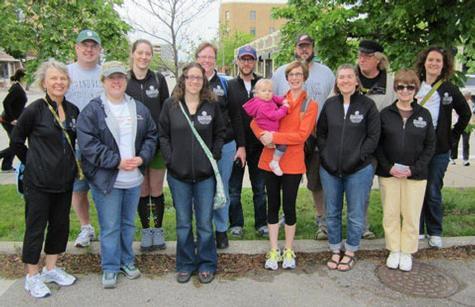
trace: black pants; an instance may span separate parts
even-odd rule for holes
[[[0,159],[4,159],[2,161],[1,170],[8,170],[12,168],[12,163],[14,158],[14,154],[10,147],[8,147],[1,151],[0,152]],[[9,123],[2,123],[3,128],[4,128],[7,133],[10,142],[11,138],[11,133],[13,129],[14,126]]]
[[[464,131],[461,135],[463,144],[463,159],[464,161],[469,160],[469,153],[470,147],[469,142],[471,133],[468,133]],[[460,138],[456,140],[455,140],[452,145],[451,156],[452,159],[457,159],[458,155],[458,147],[460,139]]]
[[[44,253],[53,255],[63,253],[66,249],[69,233],[69,218],[72,192],[56,193],[50,193],[38,190],[25,185],[24,195],[26,204],[26,226],[23,244],[22,259],[24,263],[31,264],[37,264],[39,260],[44,239],[44,233],[47,226],[47,231],[44,249]]]
[[[296,201],[299,185],[303,174],[285,174],[282,176],[277,176],[271,172],[265,172],[265,180],[268,202],[268,209],[267,220],[269,224],[277,224],[279,219],[279,211],[281,203],[281,189],[282,191],[283,209],[285,217],[285,224],[291,226],[296,223]]]

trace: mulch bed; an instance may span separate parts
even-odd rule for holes
[[[218,272],[221,277],[234,278],[243,276],[249,273],[257,273],[265,271],[263,267],[265,260],[265,255],[261,254],[257,255],[231,254],[220,254],[218,261]],[[91,254],[78,255],[64,254],[58,261],[58,266],[73,274],[97,273],[101,272],[99,255]],[[175,272],[175,257],[173,256],[158,254],[148,254],[136,256],[137,265],[143,273],[151,275],[160,275],[172,272]],[[457,260],[471,258],[475,258],[475,245],[464,246],[439,249],[425,249],[418,252],[415,256],[416,259],[424,260],[433,259],[439,259]],[[298,265],[296,271],[306,273],[311,273],[316,271],[317,267],[325,264],[326,260],[331,256],[330,252],[322,252],[318,253],[297,253]],[[0,255],[0,276],[7,278],[19,278],[24,276],[24,268],[20,255]],[[357,258],[367,260],[378,261],[383,263],[388,251],[382,250],[376,251],[361,251],[357,252]],[[39,261],[42,263],[43,259]]]

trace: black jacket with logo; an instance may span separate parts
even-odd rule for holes
[[[245,144],[246,147],[259,148],[263,147],[262,143],[258,140],[252,131],[250,127],[250,123],[252,119],[245,111],[241,106],[254,96],[252,91],[256,83],[261,77],[253,73],[253,78],[251,81],[251,91],[248,95],[243,79],[239,75],[233,79],[228,82],[228,100],[230,104],[235,104],[239,106],[241,114],[243,128],[244,132]]]
[[[391,177],[390,170],[395,163],[401,164],[409,166],[412,174],[409,179],[421,180],[427,179],[428,173],[428,166],[435,149],[435,134],[432,122],[432,118],[429,111],[418,104],[415,100],[411,105],[413,109],[413,114],[404,122],[395,103],[383,109],[380,114],[381,124],[381,135],[378,148],[376,154],[378,161],[377,175],[385,177]]]
[[[331,97],[326,101],[320,115],[317,126],[317,143],[321,159],[321,165],[331,174],[337,176],[344,176],[349,175],[363,168],[372,162],[374,159],[373,155],[377,147],[380,134],[380,120],[378,111],[373,100],[357,92],[351,96],[348,110],[346,116],[344,115],[343,97],[341,94]]]
[[[62,129],[49,109],[44,99],[38,99],[25,108],[12,132],[11,145],[15,153],[25,166],[24,179],[24,184],[39,190],[52,193],[60,193],[67,192],[72,190],[76,172],[76,165],[74,153],[63,133]],[[75,146],[76,134],[76,124],[79,113],[79,109],[74,105],[64,99],[62,103],[66,117],[65,126],[73,147]],[[57,113],[57,104],[47,96],[46,98]],[[25,146],[26,139],[28,139],[28,147]]]
[[[211,164],[205,153],[193,133],[177,102],[174,102],[173,98],[170,98],[165,101],[159,122],[159,137],[161,146],[161,150],[167,165],[167,170],[174,177],[180,180],[194,182],[206,179],[214,175]],[[194,126],[212,153],[215,160],[221,159],[221,150],[224,143],[224,134],[226,129],[218,103],[206,101],[201,101],[194,115],[190,115],[189,111],[185,103],[180,102],[190,118]]]
[[[462,94],[458,88],[449,81],[444,81],[437,91],[441,99],[440,101],[439,116],[437,121],[436,136],[436,147],[435,154],[447,153],[451,148],[452,140],[457,140],[469,122],[471,115],[471,111]],[[452,112],[454,108],[459,117],[452,130]]]
[[[242,105],[237,104],[234,100],[229,100],[227,96],[229,91],[228,81],[218,76],[216,71],[215,74],[209,82],[211,90],[216,94],[221,111],[223,119],[226,129],[224,137],[224,142],[225,144],[234,140],[236,141],[238,147],[245,146],[244,132],[241,114]]]
[[[138,80],[135,76],[132,70],[129,72],[128,85],[127,83],[126,93],[137,101],[142,102],[149,110],[157,126],[158,124],[161,110],[164,102],[169,96],[169,92],[165,77],[161,73],[148,70],[148,71],[144,79]]]

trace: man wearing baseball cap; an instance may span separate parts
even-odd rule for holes
[[[384,49],[382,45],[373,40],[360,40],[357,67],[361,84],[361,90],[363,93],[374,101],[379,111],[391,104],[396,100],[396,95],[393,89],[393,76],[387,73],[389,63],[388,59],[384,53]],[[369,194],[368,196],[365,209],[365,225],[362,237],[365,239],[373,239],[376,237],[369,227],[368,218]]]
[[[256,50],[249,44],[238,49],[236,61],[239,71],[239,73],[237,77],[229,81],[228,102],[239,105],[244,129],[246,157],[249,174],[253,193],[254,217],[254,226],[258,234],[263,237],[268,237],[268,231],[266,217],[266,197],[263,171],[258,168],[258,162],[263,146],[250,129],[250,125],[251,119],[241,106],[253,96],[253,90],[256,83],[261,77],[254,73],[257,59]],[[230,223],[230,232],[232,236],[240,238],[243,234],[244,220],[241,198],[242,184],[244,175],[245,165],[234,163],[231,178],[229,183],[230,205],[229,213]]]
[[[102,83],[100,81],[101,68],[99,64],[99,58],[101,51],[101,39],[97,33],[88,29],[84,29],[77,35],[75,49],[77,61],[68,65],[68,72],[71,79],[71,83],[68,91],[66,94],[66,99],[76,105],[81,111],[92,99],[101,95],[103,91]],[[89,185],[87,180],[76,180],[73,188],[72,205],[77,215],[81,225],[81,230],[75,242],[75,247],[85,247],[90,245],[90,241],[95,238],[94,229],[90,223],[89,212],[89,202],[87,196],[89,189]],[[76,154],[79,156],[79,150]]]
[[[314,57],[314,40],[307,34],[302,34],[297,37],[295,47],[295,59],[308,63],[309,76],[305,83],[304,87],[309,97],[318,103],[318,111],[322,110],[324,104],[327,98],[332,92],[335,81],[334,73],[325,65],[313,61]],[[306,157],[307,179],[307,188],[311,191],[316,211],[316,219],[317,229],[315,238],[319,240],[323,240],[327,238],[327,231],[323,201],[323,192],[320,180],[319,169],[320,164],[318,152],[316,148],[311,156]],[[272,78],[274,95],[284,96],[290,88],[285,77],[285,70],[287,64],[277,68]]]

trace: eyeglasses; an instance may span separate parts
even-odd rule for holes
[[[376,55],[373,53],[369,53],[359,52],[358,55],[359,58],[365,58],[369,59],[374,57]]]
[[[304,75],[305,74],[298,72],[300,73],[290,73],[288,74],[288,78],[294,77],[299,78],[303,77]]]
[[[100,45],[96,43],[90,42],[83,42],[79,44],[80,47],[85,50],[89,49],[94,50],[96,50],[100,48]]]
[[[404,85],[400,84],[396,86],[396,90],[399,91],[404,91],[402,90],[407,89],[409,91],[415,91],[416,87],[415,85]]]
[[[214,56],[198,56],[198,59],[205,60],[214,60],[217,58]]]
[[[203,77],[199,76],[185,76],[185,79],[191,81],[203,81]]]
[[[253,58],[240,58],[239,61],[245,63],[254,63],[256,60]]]

